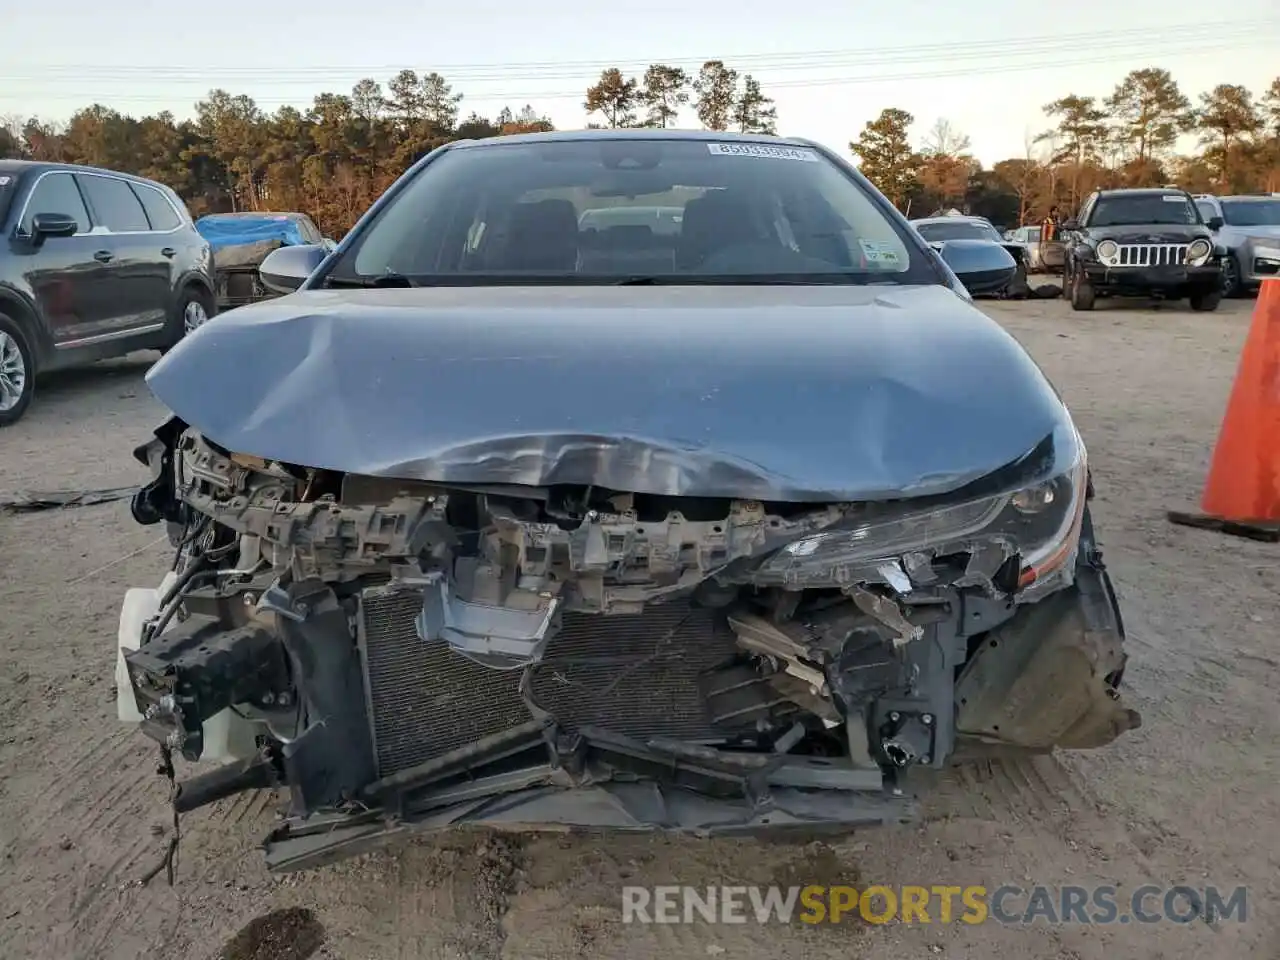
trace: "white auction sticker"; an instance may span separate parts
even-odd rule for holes
[[[812,162],[820,162],[816,151],[807,148],[787,147],[749,143],[708,143],[709,152],[716,155]]]
[[[1161,198],[1166,202],[1174,202],[1181,203],[1185,201],[1184,197],[1176,195],[1165,195]]]
[[[861,239],[859,243],[867,263],[874,263],[896,265],[900,263],[900,256],[892,243],[886,241]]]
[[[0,186],[8,185],[10,181],[10,177],[6,176],[0,176]]]

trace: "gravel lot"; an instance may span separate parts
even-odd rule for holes
[[[1128,958],[1277,958],[1280,939],[1280,795],[1275,788],[1280,752],[1280,548],[1172,526],[1162,511],[1196,502],[1248,323],[1250,304],[1228,304],[1212,315],[1105,305],[1092,314],[1073,314],[1061,300],[993,305],[989,311],[1027,346],[1068,399],[1089,446],[1099,495],[1095,515],[1130,631],[1129,699],[1144,715],[1144,727],[1106,751],[966,770],[943,783],[922,826],[866,833],[833,847],[622,839],[457,836],[282,879],[266,875],[256,845],[275,813],[272,795],[247,795],[186,818],[176,884],[135,882],[159,861],[168,829],[166,790],[144,739],[114,721],[113,650],[119,599],[128,585],[153,585],[169,561],[156,529],[135,526],[124,503],[0,517],[0,870],[0,957],[300,959],[321,938],[313,956],[354,960],[393,958],[786,958]],[[1247,923],[1008,927],[994,924],[785,927],[621,924],[619,888],[625,884],[825,884],[1118,884],[1122,893],[1144,883],[1249,886]],[[131,484],[142,475],[128,453],[163,415],[142,382],[150,354],[49,381],[25,421],[0,433],[0,495],[24,489],[94,488]],[[237,931],[275,909],[313,910],[284,917],[284,932]]]

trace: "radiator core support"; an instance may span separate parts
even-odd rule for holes
[[[650,607],[639,614],[605,616],[566,612],[541,661],[531,668],[528,694],[567,733],[585,727],[601,727],[641,742],[659,738],[711,745],[724,742],[727,734],[713,723],[703,692],[707,673],[741,655],[732,630],[719,612],[680,601]],[[358,635],[378,777],[387,777],[535,719],[519,691],[524,670],[496,670],[468,658],[442,640],[422,641],[416,622],[423,610],[423,586],[394,583],[364,590],[360,598]]]

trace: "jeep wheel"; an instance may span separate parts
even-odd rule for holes
[[[33,398],[35,383],[33,356],[23,332],[10,317],[0,313],[0,427],[11,425],[23,417]]]
[[[1222,262],[1222,295],[1226,298],[1234,298],[1242,296],[1244,293],[1239,262],[1234,254],[1229,254]]]
[[[1093,309],[1095,302],[1095,291],[1092,285],[1082,272],[1074,272],[1070,290],[1070,300],[1073,310],[1080,311],[1089,311]]]
[[[1192,310],[1200,312],[1211,312],[1217,309],[1224,294],[1219,290],[1199,290],[1190,294],[1189,303]]]

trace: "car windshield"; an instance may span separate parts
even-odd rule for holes
[[[396,281],[416,284],[553,283],[938,283],[943,281],[902,223],[886,214],[868,189],[815,148],[747,141],[623,137],[494,142],[450,148],[419,170],[358,233],[325,274],[324,283]]]
[[[1223,219],[1229,225],[1243,227],[1272,226],[1280,226],[1280,199],[1267,199],[1263,200],[1222,200]]]
[[[992,226],[979,221],[957,221],[937,221],[929,223],[921,223],[916,225],[918,232],[928,241],[936,243],[953,240],[980,239],[1001,242],[1002,238]]]
[[[1092,227],[1101,227],[1131,225],[1196,225],[1202,222],[1196,207],[1186,195],[1161,193],[1108,196],[1099,197],[1088,225]]]

